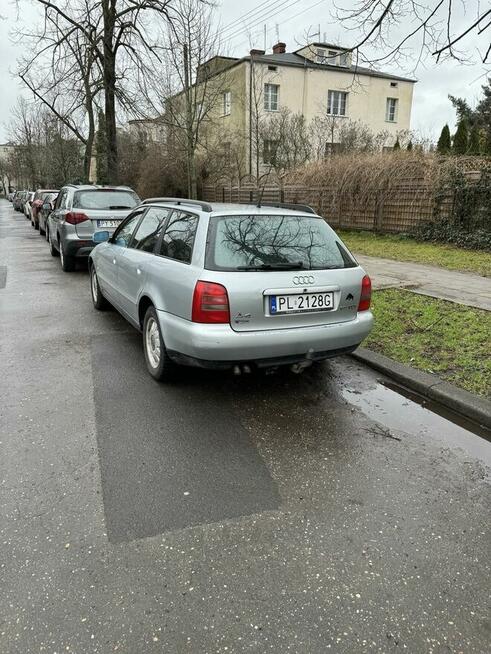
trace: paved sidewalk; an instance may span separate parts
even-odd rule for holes
[[[453,271],[438,267],[409,262],[403,262],[355,254],[358,260],[371,277],[374,289],[397,287],[409,288],[414,292],[486,310],[491,311],[491,278],[487,278],[471,273]]]

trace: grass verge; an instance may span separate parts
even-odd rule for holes
[[[374,329],[363,345],[367,348],[385,355],[399,362],[427,372],[433,372],[442,378],[473,393],[487,397],[491,396],[491,312],[463,306],[446,301],[419,295],[404,290],[388,289],[374,292],[372,296],[372,308],[376,320]]]
[[[376,234],[372,232],[367,232],[344,230],[336,230],[351,250],[356,253],[401,261],[407,261],[439,266],[447,269],[472,272],[484,276],[491,277],[491,253],[485,251],[469,250],[450,245],[421,242],[406,236],[396,235]]]

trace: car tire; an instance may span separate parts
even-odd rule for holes
[[[49,242],[49,231],[47,223],[46,222],[45,233],[45,237],[47,242]]]
[[[150,306],[146,312],[143,324],[143,347],[147,368],[150,374],[155,380],[164,382],[168,381],[172,381],[176,379],[179,367],[170,358],[167,353],[163,339],[157,313],[154,307]]]
[[[90,267],[90,277],[91,295],[94,307],[96,309],[100,311],[104,310],[108,308],[108,303],[106,299],[103,295],[98,281],[96,270],[93,264]]]
[[[75,269],[75,259],[72,255],[67,255],[64,250],[63,241],[60,239],[59,244],[60,261],[63,272],[73,272]]]
[[[50,253],[53,257],[57,257],[59,256],[59,252],[58,251],[54,245],[53,241],[50,230],[48,233],[49,247]]]

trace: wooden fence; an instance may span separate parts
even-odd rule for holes
[[[437,202],[434,193],[425,180],[412,179],[392,185],[389,192],[384,189],[360,193],[341,194],[324,187],[306,187],[290,185],[285,186],[269,185],[264,188],[261,199],[265,202],[285,202],[309,204],[334,227],[399,233],[412,231],[419,223],[426,223],[434,218]],[[225,184],[208,185],[203,187],[202,200],[213,202],[257,202],[259,194],[255,186],[249,185],[240,186]],[[453,189],[449,189],[438,197],[438,217],[448,216],[452,213],[453,197]]]

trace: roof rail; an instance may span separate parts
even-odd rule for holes
[[[183,198],[161,197],[155,197],[153,198],[148,198],[142,201],[142,204],[148,204],[156,202],[165,202],[174,204],[179,205],[184,205],[199,206],[203,211],[207,212],[211,212],[213,211],[212,207],[209,203],[196,200],[187,199]]]
[[[270,207],[279,208],[302,211],[307,213],[316,214],[313,208],[307,205],[303,204],[292,203],[272,202],[265,202],[261,201],[259,206],[264,207]],[[252,204],[249,202],[245,204]]]

